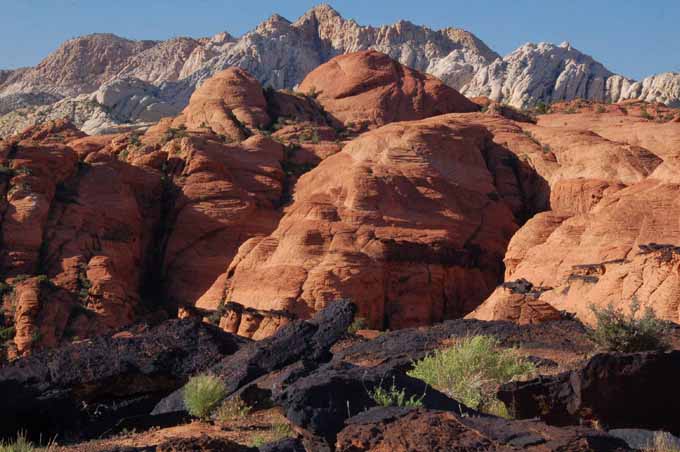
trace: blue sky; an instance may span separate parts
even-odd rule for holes
[[[557,43],[568,40],[577,48],[605,64],[611,70],[636,79],[665,70],[680,72],[680,0],[573,0],[569,2],[549,0],[409,0],[337,0],[328,2],[346,18],[353,18],[361,24],[382,25],[404,19],[434,28],[451,26],[463,28],[473,32],[501,55],[507,54],[523,43],[545,41]],[[244,34],[275,11],[292,21],[318,2],[299,0],[271,1],[247,0],[0,0],[0,68],[11,68],[36,64],[63,41],[76,36],[97,32],[109,32],[133,39],[164,39],[175,36],[208,36],[224,30],[236,35]]]

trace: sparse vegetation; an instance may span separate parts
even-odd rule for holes
[[[602,114],[606,112],[606,108],[602,105],[598,105],[595,110],[597,114]]]
[[[188,136],[187,132],[187,128],[183,123],[176,128],[171,127],[164,133],[162,143],[166,143],[173,140],[178,138],[182,138]]]
[[[545,153],[549,153],[553,151],[552,150],[551,148],[548,144],[544,144],[542,147],[542,151]]]
[[[50,452],[56,450],[54,444],[51,442],[44,448],[34,446],[27,438],[25,433],[20,432],[14,442],[5,442],[7,441],[0,442],[0,452]]]
[[[665,432],[656,432],[653,439],[653,443],[642,451],[646,452],[680,452],[680,447],[670,434]]]
[[[4,176],[11,177],[14,175],[14,170],[11,168],[5,165],[0,165],[0,175]]]
[[[309,90],[307,94],[309,97],[316,99],[320,93],[321,92],[317,91],[316,87],[312,86]]]
[[[12,326],[0,329],[0,341],[5,342],[14,338],[16,330],[13,326]]]
[[[540,101],[536,104],[535,110],[536,114],[546,114],[550,113],[550,106],[545,103],[546,102]]]
[[[226,395],[226,389],[224,384],[217,376],[205,374],[191,378],[184,388],[184,401],[190,415],[202,419],[207,419],[225,397]]]
[[[222,298],[219,303],[216,311],[211,314],[207,319],[208,322],[214,325],[219,325],[222,318],[226,312],[226,307],[225,300],[226,299]]]
[[[391,387],[385,388],[383,387],[382,383],[368,392],[369,395],[374,402],[378,405],[384,407],[394,406],[399,407],[422,407],[423,405],[422,400],[425,394],[418,398],[414,395],[407,399],[405,390],[397,387],[393,378]]]
[[[215,419],[221,422],[227,422],[247,417],[253,409],[248,405],[239,397],[234,397],[224,401],[215,412]]]
[[[501,348],[497,339],[489,336],[471,336],[460,340],[450,348],[438,350],[416,363],[408,375],[422,380],[468,406],[478,410],[500,415],[504,415],[502,404],[495,397],[496,390],[499,385],[534,372],[535,366],[512,350]]]
[[[355,317],[355,318],[352,323],[348,328],[348,330],[347,330],[349,334],[356,334],[357,331],[361,330],[368,329],[368,323],[366,319],[362,317]]]
[[[630,314],[626,315],[623,310],[614,308],[611,304],[604,308],[590,307],[596,318],[596,326],[589,333],[592,340],[599,346],[607,351],[622,352],[657,351],[667,349],[666,337],[668,330],[667,324],[656,317],[655,313],[651,308],[647,307],[642,314],[638,315],[640,311],[640,303],[633,299],[630,309]]]
[[[129,138],[129,144],[136,147],[141,145],[140,135],[141,136],[142,135],[140,132],[136,131],[131,134]]]
[[[293,432],[289,424],[282,423],[272,425],[271,429],[266,433],[261,433],[253,436],[250,443],[251,447],[260,447],[271,442],[279,441],[289,437],[293,436]]]
[[[653,118],[653,116],[647,111],[646,107],[642,106],[641,109],[640,113],[641,117],[648,120],[652,120]]]

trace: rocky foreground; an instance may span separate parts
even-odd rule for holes
[[[592,307],[649,308],[665,321],[679,322],[680,264],[679,190],[680,114],[665,105],[636,101],[608,104],[580,100],[552,105],[550,113],[534,116],[482,97],[470,100],[440,80],[406,67],[381,52],[365,51],[338,56],[307,74],[297,91],[266,89],[246,70],[230,67],[202,83],[181,112],[156,123],[144,131],[90,137],[66,120],[51,121],[0,141],[0,270],[1,282],[0,436],[8,438],[23,430],[33,439],[55,438],[68,450],[123,451],[233,450],[237,451],[626,450],[639,447],[623,429],[661,430],[680,435],[674,386],[680,372],[678,351],[598,355],[585,326],[594,324]],[[536,376],[502,385],[497,392],[511,419],[481,413],[408,374],[415,361],[470,335],[487,335],[518,351],[536,366]],[[252,418],[232,424],[190,422],[182,389],[191,377],[208,372],[223,382],[228,400],[239,400],[253,409]],[[370,394],[389,380],[423,406],[380,406]],[[287,440],[253,442],[253,428],[270,432],[274,423],[288,429]],[[677,330],[671,329],[670,348],[678,349]]]

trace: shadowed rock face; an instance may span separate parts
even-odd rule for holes
[[[3,402],[0,436],[8,437],[24,429],[32,436],[52,437],[58,434],[61,439],[88,438],[105,432],[125,417],[149,412],[160,399],[186,382],[189,377],[209,367],[214,361],[236,352],[249,341],[195,320],[170,320],[157,327],[149,328],[142,325],[130,330],[81,342],[19,360],[0,369],[0,392]]]
[[[612,354],[598,354],[581,368],[555,376],[543,377],[525,382],[512,382],[501,387],[498,396],[508,407],[511,414],[518,418],[539,418],[552,425],[574,425],[586,422],[595,423],[605,428],[640,428],[669,431],[675,434],[680,433],[680,425],[675,414],[675,408],[679,402],[677,392],[673,389],[680,374],[680,352],[675,351],[667,353]]]
[[[415,120],[446,113],[479,111],[479,107],[457,92],[434,77],[428,76],[406,67],[382,53],[374,51],[366,51],[339,56],[320,66],[305,77],[299,87],[302,92],[312,94],[324,108],[328,112],[345,124],[354,124],[360,127],[373,127],[396,121]]]

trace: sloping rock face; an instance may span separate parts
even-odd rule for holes
[[[343,151],[326,159],[297,183],[294,201],[271,236],[246,241],[228,272],[227,298],[257,309],[282,309],[304,318],[336,299],[353,299],[373,327],[392,328],[426,324],[461,315],[473,309],[496,285],[502,272],[501,257],[517,225],[512,209],[502,197],[503,188],[495,185],[494,173],[503,173],[503,166],[489,168],[485,160],[496,148],[486,127],[471,124],[462,117],[451,115],[415,122],[392,124],[363,135],[346,146]]]
[[[270,105],[259,83],[239,69],[229,69],[212,81],[207,81],[181,116],[159,122],[144,135],[135,133],[89,138],[66,121],[57,121],[33,128],[0,143],[2,202],[0,206],[2,242],[0,273],[5,284],[0,324],[3,330],[3,356],[12,358],[39,348],[110,331],[161,308],[173,316],[178,307],[197,305],[215,310],[225,302],[224,274],[240,245],[251,237],[267,235],[275,229],[281,214],[280,210],[295,180],[308,166],[291,172],[293,153],[259,129],[268,126]],[[309,118],[289,118],[284,101],[273,102],[276,119],[328,131],[313,146],[329,148],[321,156],[337,151],[335,130],[327,126],[320,107],[302,95],[299,102],[308,103]],[[289,320],[285,315],[270,315],[264,318],[242,321],[242,334],[251,337],[270,335]],[[299,133],[294,132],[279,140],[304,149]],[[305,165],[315,165],[321,158],[310,152],[316,159]]]
[[[374,51],[366,51],[340,56],[320,66],[305,77],[299,87],[301,91],[309,94],[313,93],[325,110],[345,124],[351,123],[361,127],[380,125],[395,121],[415,120],[446,113],[478,111],[478,107],[456,91],[433,77],[425,75],[403,66],[385,54]]]
[[[605,428],[640,428],[668,431],[678,435],[680,423],[674,413],[674,408],[678,402],[677,392],[673,388],[680,373],[680,352],[674,351],[667,353],[612,354],[598,354],[580,369],[554,376],[543,377],[525,382],[512,382],[501,387],[498,396],[508,407],[510,413],[516,418],[530,418],[539,417],[546,422],[556,425],[575,425],[583,423],[595,423]]]
[[[636,300],[644,307],[652,307],[661,318],[678,321],[677,295],[680,290],[677,276],[680,231],[672,219],[678,207],[678,140],[680,129],[673,119],[675,113],[647,104],[637,102],[611,106],[590,104],[558,106],[558,113],[540,116],[537,125],[523,124],[523,129],[545,151],[531,162],[550,185],[550,210],[533,217],[512,237],[505,258],[505,281],[524,279],[542,290],[533,295],[531,302],[574,313],[587,322],[595,320],[589,306],[605,306],[609,304],[626,309]],[[488,303],[488,309],[478,311],[479,318],[509,319],[503,315],[490,315],[494,304],[509,302],[501,290]]]
[[[75,95],[96,90],[99,85],[115,75],[124,68],[129,58],[146,50],[156,45],[158,41],[133,41],[121,38],[111,34],[93,34],[68,41],[34,68],[12,74],[0,86],[2,95],[23,92],[42,92],[54,94],[61,96],[68,95]]]
[[[358,415],[348,420],[346,428],[339,433],[335,451],[341,452],[421,452],[455,450],[496,451],[554,451],[558,450],[579,451],[621,451],[630,450],[624,441],[598,431],[584,428],[559,429],[533,421],[513,421],[492,417],[461,417],[458,413],[432,410],[395,408],[374,409]]]
[[[240,140],[246,137],[246,131],[242,130],[243,126],[250,128],[264,128],[271,122],[266,111],[267,105],[261,85],[250,75],[241,69],[231,68],[217,74],[202,85],[192,96],[189,105],[180,116],[174,119],[173,124],[186,123],[187,128],[194,129],[201,127],[210,129],[217,133],[229,136],[236,140]]]
[[[532,284],[525,280],[504,283],[498,287],[488,299],[474,311],[468,315],[468,317],[485,321],[500,320],[512,321],[521,325],[559,320],[562,315],[552,306],[539,298],[544,289],[539,287],[534,288]]]
[[[171,320],[151,329],[142,324],[130,330],[66,346],[51,352],[43,352],[16,362],[0,369],[0,391],[3,401],[3,407],[0,437],[10,437],[22,429],[32,436],[45,435],[52,437],[58,434],[61,440],[96,436],[111,428],[123,418],[150,411],[161,398],[185,383],[189,377],[210,366],[214,361],[237,352],[248,341],[195,320]]]

